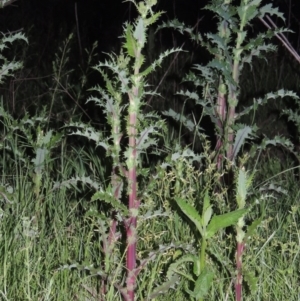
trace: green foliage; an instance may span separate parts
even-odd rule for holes
[[[160,55],[158,59],[153,61],[148,67],[144,68],[145,59],[142,53],[146,43],[148,27],[156,22],[161,13],[153,14],[152,7],[156,1],[146,1],[137,4],[132,0],[138,9],[140,15],[133,24],[125,24],[123,37],[125,42],[119,55],[109,55],[109,60],[94,67],[103,77],[106,89],[97,86],[92,89],[100,94],[102,98],[92,97],[87,101],[92,101],[103,109],[107,119],[107,123],[110,127],[110,136],[103,139],[99,131],[83,124],[73,123],[69,125],[78,129],[72,135],[80,135],[96,142],[96,146],[102,146],[105,150],[107,155],[112,157],[112,175],[110,183],[105,189],[93,195],[92,200],[99,200],[110,204],[110,210],[108,214],[111,218],[109,234],[112,238],[107,241],[108,247],[103,249],[105,258],[110,258],[112,250],[118,238],[115,238],[116,226],[119,222],[123,222],[126,232],[126,239],[128,243],[126,247],[126,269],[127,275],[126,286],[118,291],[127,300],[134,300],[136,277],[147,261],[137,268],[136,260],[138,232],[136,228],[137,222],[137,217],[143,217],[139,214],[140,204],[137,187],[139,177],[144,175],[146,171],[139,167],[142,153],[146,153],[149,148],[157,145],[156,137],[164,128],[164,124],[153,114],[143,114],[141,109],[144,104],[145,95],[153,95],[152,91],[146,91],[146,76],[154,71],[161,63],[165,57],[179,50],[177,49],[166,51]],[[128,187],[126,193],[128,200],[128,207],[123,206],[123,188],[127,183]],[[123,144],[122,137],[128,136],[128,143]],[[120,282],[121,276],[118,272],[117,278]],[[166,288],[166,284],[162,284],[163,292]],[[109,293],[103,286],[104,294]],[[112,266],[108,272],[114,273]],[[119,268],[119,262],[117,271],[123,270]],[[108,276],[104,276],[107,282]],[[169,281],[169,285],[175,284]]]
[[[214,275],[215,274],[205,269],[201,272],[195,283],[195,287],[193,292],[188,291],[189,294],[193,297],[197,299],[203,299],[207,294],[208,293],[212,283]]]
[[[200,73],[200,77],[191,71],[185,78],[186,81],[193,82],[197,88],[201,87],[202,96],[196,92],[186,91],[182,91],[178,93],[186,98],[195,100],[195,104],[201,106],[203,110],[203,116],[208,115],[215,127],[219,142],[217,144],[222,145],[222,149],[217,151],[231,160],[235,160],[239,152],[245,143],[254,137],[257,131],[257,127],[250,125],[241,125],[237,123],[243,114],[247,114],[252,110],[256,110],[259,105],[266,104],[267,100],[280,97],[297,97],[294,92],[280,90],[275,93],[268,93],[264,99],[255,100],[253,105],[243,109],[241,112],[237,112],[237,108],[239,101],[240,88],[239,83],[243,68],[246,63],[251,65],[254,57],[261,57],[261,54],[276,50],[275,46],[266,42],[277,33],[269,31],[265,33],[258,33],[255,38],[248,38],[247,29],[253,19],[258,17],[262,18],[267,14],[273,15],[283,19],[283,14],[270,4],[261,7],[261,1],[241,1],[238,8],[231,4],[231,1],[224,3],[221,1],[215,0],[205,7],[215,13],[218,19],[218,32],[213,34],[209,33],[203,36],[198,32],[195,34],[191,28],[182,23],[177,20],[170,21],[161,25],[158,29],[167,28],[172,28],[182,33],[186,33],[190,36],[192,40],[204,46],[214,57],[206,66],[195,64],[194,69]],[[182,120],[180,123],[190,129],[194,122],[191,120]],[[171,111],[167,115],[178,121],[177,113]],[[289,141],[285,141],[283,145],[288,147]],[[225,100],[221,103],[218,102],[223,98]],[[288,30],[280,30],[284,32]]]
[[[236,224],[239,219],[247,213],[247,209],[242,209],[230,212],[220,215],[214,215],[210,223],[207,228],[207,232],[206,236],[208,239],[215,235],[218,231],[222,229],[230,226]]]
[[[247,210],[243,209],[235,211],[220,215],[212,215],[213,211],[210,205],[204,210],[201,217],[195,209],[195,208],[190,205],[182,199],[176,197],[176,201],[180,208],[195,225],[203,238],[208,239],[214,236],[218,231],[222,229],[230,226],[235,225],[239,218],[246,214]],[[208,195],[204,198],[209,199]]]
[[[0,43],[0,58],[1,62],[0,73],[0,83],[3,84],[4,80],[9,76],[13,75],[14,72],[19,69],[22,68],[22,63],[19,61],[10,60],[10,61],[3,55],[3,51],[8,48],[9,48],[9,45],[18,40],[22,40],[28,43],[28,41],[24,34],[20,33],[14,33],[16,34],[5,35],[1,38]]]
[[[297,155],[290,140],[282,136],[265,137],[245,155],[239,158],[246,143],[256,137],[259,129],[240,120],[251,113],[258,113],[268,101],[280,98],[299,99],[296,94],[283,89],[256,99],[246,108],[240,107],[240,77],[245,66],[268,51],[275,51],[275,47],[265,42],[275,34],[286,30],[268,31],[250,39],[247,30],[253,18],[262,18],[267,14],[283,18],[282,14],[270,4],[260,7],[261,1],[243,1],[236,7],[229,1],[214,0],[206,8],[216,13],[218,24],[218,33],[200,34],[177,20],[168,22],[170,26],[182,33],[188,33],[193,41],[201,43],[214,58],[205,66],[198,65],[184,79],[195,84],[196,90],[179,90],[178,95],[193,101],[204,110],[202,116],[210,116],[222,147],[212,152],[210,143],[199,122],[170,107],[163,114],[172,118],[188,129],[202,144],[202,153],[196,153],[189,148],[182,148],[166,130],[166,124],[157,113],[144,111],[146,96],[157,96],[156,91],[149,91],[148,79],[166,58],[180,50],[176,48],[161,53],[156,60],[148,60],[145,51],[150,35],[148,26],[155,25],[162,13],[153,11],[156,0],[132,2],[140,13],[135,22],[124,26],[123,45],[120,54],[109,54],[107,61],[97,64],[94,69],[103,76],[104,86],[97,86],[90,90],[99,94],[87,100],[100,107],[107,119],[105,131],[75,118],[62,129],[50,129],[49,116],[53,113],[61,90],[74,93],[76,101],[83,97],[82,89],[87,82],[84,74],[79,84],[62,87],[62,82],[73,74],[68,66],[72,35],[63,43],[53,63],[55,78],[50,108],[36,116],[25,114],[17,120],[1,106],[0,110],[2,138],[0,148],[2,154],[0,188],[0,235],[1,257],[0,295],[2,300],[128,300],[133,278],[136,300],[183,300],[187,298],[201,300],[233,300],[232,283],[242,276],[248,289],[244,291],[244,300],[284,300],[288,295],[290,300],[298,300],[299,267],[299,206],[294,206],[299,196],[297,183],[292,172],[281,173],[281,163],[272,158],[261,160],[258,165],[252,166],[251,155],[264,152],[268,146],[283,147]],[[132,241],[136,242],[136,265],[129,271],[125,258]],[[7,76],[22,65],[2,58],[4,62],[2,75]],[[78,136],[92,143],[90,148],[86,142],[84,148],[70,147],[70,140]],[[3,37],[1,51],[16,39],[27,40],[18,33],[15,37]],[[298,112],[283,110],[300,129]],[[133,201],[139,204],[131,207],[126,205],[134,189],[132,183],[137,184]],[[153,154],[160,157],[155,167],[151,158],[146,168],[145,158]],[[232,172],[232,183],[223,179]],[[277,173],[277,183],[269,181]],[[235,226],[237,236],[233,236],[231,226]],[[220,108],[226,103],[224,116]],[[232,255],[238,250],[235,263]],[[65,129],[70,134],[68,138],[64,136]],[[221,169],[218,160],[223,155]],[[134,233],[124,237],[130,229]],[[166,154],[161,149],[162,140]],[[136,172],[137,178],[131,176]]]

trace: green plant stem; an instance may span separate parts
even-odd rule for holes
[[[29,248],[29,243],[27,239],[26,242],[27,240],[26,253],[26,258],[27,274],[27,296],[28,300],[31,300],[30,282],[30,265]]]
[[[200,274],[202,273],[205,268],[206,265],[205,258],[207,243],[206,239],[203,236],[202,240],[200,254]],[[203,298],[200,298],[199,301],[203,301]]]
[[[202,241],[201,245],[200,258],[200,273],[204,270],[205,266],[206,262],[205,264],[205,255],[207,244],[207,242],[205,238],[203,238]]]

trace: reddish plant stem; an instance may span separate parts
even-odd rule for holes
[[[223,137],[224,129],[224,122],[226,118],[226,96],[224,92],[225,91],[221,91],[221,86],[223,85],[220,85],[218,94],[216,111],[217,119],[217,126],[219,133],[219,135],[217,139],[216,150],[218,152],[220,151],[223,145],[223,141],[221,141],[225,138]],[[217,169],[220,171],[222,169],[223,161],[223,154],[218,154],[217,159]]]
[[[242,270],[242,257],[245,245],[245,243],[243,242],[238,242],[237,245],[236,264],[236,268],[237,272],[236,281],[235,287],[236,301],[241,301],[242,299],[242,283],[243,279]]]
[[[231,107],[229,108],[228,125],[227,143],[227,158],[231,161],[233,161],[233,150],[234,136],[234,132],[232,128],[233,124],[234,125],[235,107]]]
[[[136,233],[137,217],[131,214],[128,221],[127,230],[127,242],[128,246],[127,253],[127,267],[128,271],[127,280],[127,292],[129,296],[129,300],[134,300],[134,290],[136,281],[136,277],[134,271],[136,264]],[[136,169],[134,168],[131,170],[129,170],[129,181],[131,182],[130,187],[131,191],[129,195],[129,209],[133,209],[137,206],[135,205],[136,195]]]

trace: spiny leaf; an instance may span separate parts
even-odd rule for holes
[[[154,212],[150,210],[145,213],[144,215],[139,217],[140,222],[142,220],[146,220],[154,218],[161,217],[161,216],[166,217],[170,216],[170,213],[165,211],[162,211],[162,209],[157,209],[159,210],[155,210]]]
[[[175,161],[181,158],[184,158],[188,160],[188,162],[192,163],[196,161],[197,162],[201,162],[202,158],[204,158],[204,154],[200,154],[200,155],[194,153],[194,151],[189,148],[187,148],[182,151],[177,152],[172,154],[171,159],[173,161]]]
[[[249,239],[250,237],[254,235],[254,234],[257,230],[258,226],[260,225],[263,220],[264,214],[262,214],[260,218],[256,219],[247,227],[247,231],[245,237],[245,239]]]
[[[163,22],[161,26],[160,24],[157,28],[156,32],[157,32],[162,29],[167,28],[175,29],[176,30],[182,34],[185,32],[190,33],[194,32],[193,31],[193,28],[188,26],[184,23],[179,21],[178,19],[173,19],[175,20],[166,21],[168,22]]]
[[[187,254],[181,257],[169,266],[167,273],[167,275],[166,275],[168,279],[171,279],[172,276],[179,266],[185,263],[189,262],[193,263],[193,271],[196,276],[198,276],[200,272],[200,262],[198,257],[192,254]],[[186,277],[189,278],[190,276]]]
[[[294,146],[292,142],[288,139],[284,137],[276,136],[272,139],[264,138],[261,143],[259,147],[256,149],[267,149],[265,148],[269,145],[271,145],[275,146],[280,145],[284,147],[293,152]]]
[[[218,15],[219,19],[222,19],[226,21],[231,24],[231,27],[236,27],[235,23],[236,25],[237,20],[234,16],[236,13],[236,8],[233,6],[224,5],[220,5],[220,4],[219,0],[217,3],[213,3],[205,6],[205,9],[210,10]]]
[[[17,33],[4,36],[1,40],[0,46],[0,50],[1,50],[5,49],[1,47],[7,43],[12,43],[17,40],[22,40],[26,42],[28,45],[28,40],[24,34],[20,32]]]
[[[78,130],[70,134],[71,135],[77,135],[85,137],[98,143],[101,137],[101,136],[100,132],[91,127],[87,127],[84,129]]]
[[[17,62],[11,61],[9,62],[5,62],[1,65],[0,70],[0,83],[4,83],[3,82],[6,76],[10,76],[13,72],[14,71],[21,68],[23,66],[21,62]]]
[[[132,56],[130,57],[135,57],[137,49],[137,45],[136,41],[133,36],[132,31],[132,26],[128,24],[126,30],[125,36],[126,42],[125,42],[123,47],[127,50],[128,55]]]
[[[146,300],[152,300],[156,298],[158,296],[165,293],[170,289],[175,289],[176,284],[179,284],[180,277],[179,276],[175,274],[167,281],[155,288],[149,296],[148,296]]]
[[[243,67],[244,63],[252,64],[253,57],[259,57],[261,56],[261,52],[267,52],[276,51],[277,47],[273,45],[270,44],[266,45],[265,44],[259,45],[254,47],[254,43],[252,39],[247,45],[243,47],[243,48],[247,50],[249,47],[251,51],[245,55],[243,57],[241,61],[241,68]]]
[[[71,179],[61,182],[55,182],[52,189],[55,190],[55,189],[59,189],[62,187],[70,188],[72,186],[77,186],[77,182],[82,182],[80,183],[88,185],[92,187],[96,190],[100,190],[101,189],[101,185],[98,182],[94,181],[89,177],[80,177],[76,176],[78,177],[72,177]]]
[[[252,128],[248,126],[246,126],[242,129],[240,129],[237,131],[234,143],[233,154],[233,159],[235,159],[241,147],[244,145],[245,141],[252,132]]]
[[[144,77],[146,76],[156,69],[156,67],[162,66],[161,65],[161,64],[165,58],[171,54],[176,52],[183,51],[182,49],[178,48],[174,49],[171,49],[167,50],[164,52],[160,54],[159,58],[154,61],[151,65],[139,74],[139,75]]]
[[[96,142],[96,146],[102,146],[106,151],[109,150],[110,146],[107,142],[107,139],[102,138],[102,133],[101,133],[93,128],[94,127],[89,127],[88,125],[81,123],[76,123],[71,123],[67,126],[72,127],[76,127],[77,129],[78,130],[68,134],[71,135],[77,135],[85,137],[92,141]]]
[[[242,22],[242,26],[244,26],[257,16],[259,12],[258,9],[259,6],[261,2],[261,0],[254,0],[252,1],[246,5],[242,2],[242,3],[237,9],[238,14],[241,22]]]
[[[267,14],[274,15],[280,18],[284,21],[285,21],[285,19],[283,13],[279,12],[278,8],[273,8],[272,4],[268,3],[270,4],[267,4],[259,9],[260,15],[261,19],[262,18]]]
[[[273,183],[269,183],[271,184],[268,184],[268,186],[263,186],[259,187],[259,191],[262,192],[266,192],[264,191],[271,192],[275,192],[281,194],[288,195],[288,191],[284,189],[280,186],[274,185]]]
[[[112,97],[116,98],[116,93],[117,95],[116,88],[117,87],[114,87],[112,82],[111,79],[109,79],[106,73],[102,70],[100,70],[100,72],[105,82],[107,91],[109,92]]]
[[[293,91],[285,90],[282,89],[275,92],[268,93],[262,98],[254,99],[253,104],[254,105],[250,106],[240,113],[239,112],[238,117],[248,114],[251,110],[257,110],[258,108],[258,106],[266,104],[270,99],[274,99],[274,100],[278,98],[290,97],[296,100],[300,99],[299,98],[298,95],[294,92]]]
[[[149,135],[153,133],[156,133],[156,130],[154,126],[149,126],[151,127],[146,128],[141,132],[139,137],[136,139],[136,143],[137,147],[139,153],[147,148],[152,145],[156,145],[157,141],[149,136]]]
[[[98,200],[103,201],[109,204],[111,204],[114,209],[121,210],[121,211],[124,215],[128,215],[128,211],[127,207],[118,200],[108,191],[98,191],[92,196],[91,200],[93,201]]]
[[[75,268],[81,271],[87,270],[90,271],[91,274],[98,275],[104,277],[106,277],[105,273],[103,271],[102,267],[100,268],[95,268],[94,269],[93,264],[88,264],[90,263],[84,264],[74,263],[70,265],[64,265],[58,268],[57,270],[66,270],[66,269],[70,270]]]
[[[250,289],[250,292],[254,294],[256,292],[257,288],[258,278],[256,277],[255,276],[254,272],[250,271],[244,271],[243,274],[244,279],[247,283]]]
[[[194,131],[196,127],[193,121],[182,114],[180,114],[176,113],[173,109],[169,109],[169,111],[163,111],[162,114],[169,117],[173,118],[174,120],[179,122],[183,124],[188,130],[192,132]],[[200,130],[199,126],[198,129],[199,130]]]
[[[216,44],[217,48],[220,49],[221,49],[226,52],[227,50],[228,52],[228,46],[225,39],[220,36],[221,35],[209,33],[206,35],[209,40],[210,40],[212,44]]]
[[[164,12],[158,11],[160,12],[158,12],[154,14],[150,17],[144,20],[145,26],[149,26],[155,23],[156,23],[159,18]]]

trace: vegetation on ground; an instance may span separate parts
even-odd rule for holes
[[[25,99],[34,91],[47,87],[49,102],[45,105],[38,101],[36,106],[7,105],[4,93],[0,110],[1,129],[0,238],[0,300],[198,300],[262,300],[299,300],[300,262],[299,154],[298,139],[300,124],[298,105],[299,97],[292,89],[299,86],[298,78],[292,76],[288,63],[270,64],[277,49],[273,41],[290,31],[285,28],[261,29],[254,33],[249,31],[255,19],[264,21],[274,16],[284,21],[284,15],[270,3],[263,5],[260,0],[241,0],[237,6],[230,1],[212,0],[205,8],[215,15],[216,32],[203,34],[177,19],[159,23],[163,13],[156,10],[157,0],[129,1],[138,12],[136,20],[125,24],[120,52],[107,54],[106,60],[95,63],[96,44],[86,52],[85,68],[80,74],[70,69],[69,57],[73,36],[69,36],[57,51],[52,67],[53,76],[42,78],[40,87],[30,84],[19,90],[15,97]],[[192,60],[184,46],[158,50],[151,45],[162,31],[178,32],[208,53],[208,64],[195,63],[185,75],[179,65]],[[1,37],[1,83],[5,84],[9,77],[25,69],[28,63],[9,58],[4,50],[31,46],[24,34],[16,33]],[[167,81],[161,82],[171,70],[180,76],[180,84],[172,91]],[[99,83],[89,87],[87,79],[92,72],[99,74]],[[289,85],[271,78],[278,68]],[[92,121],[88,119],[84,105],[94,110]],[[63,102],[64,95],[69,95],[73,102]],[[87,94],[86,104],[81,103]]]

